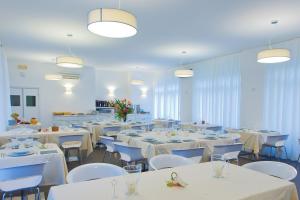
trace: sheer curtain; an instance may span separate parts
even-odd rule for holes
[[[240,90],[241,86],[240,73],[240,60],[239,55],[231,55],[202,62],[198,64],[194,69],[195,74],[193,84],[193,121],[201,121],[203,120],[209,123],[235,128],[239,127],[240,117]]]
[[[292,57],[290,61],[284,63],[278,64],[271,64],[267,65],[265,93],[265,102],[264,119],[265,129],[278,131],[283,134],[289,134],[288,142],[286,146],[288,151],[289,158],[293,159],[297,159],[299,152],[299,145],[298,140],[300,137],[300,40],[295,40],[281,44],[281,47],[284,47],[290,49]]]
[[[9,116],[11,113],[10,103],[9,98],[9,76],[8,72],[7,59],[4,52],[3,48],[0,45],[0,114],[0,132],[5,130],[8,122]]]
[[[163,73],[156,82],[154,88],[154,118],[162,118],[179,120],[180,118],[180,107],[179,103],[180,93],[179,79],[175,77],[174,76],[173,72],[166,72],[168,73]]]

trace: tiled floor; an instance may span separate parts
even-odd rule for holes
[[[87,163],[102,162],[103,157],[104,153],[103,148],[102,150],[98,149],[95,149],[95,150],[88,158],[84,160],[84,164]],[[116,165],[120,165],[118,158],[113,158],[111,159],[107,157],[105,161],[106,162],[111,163]],[[42,193],[42,200],[46,198],[43,196],[47,196],[49,189],[49,187],[43,187],[42,189],[41,187]],[[300,174],[299,174],[294,181],[297,187],[299,193],[300,191]],[[78,163],[74,162],[68,165],[69,170],[73,169],[74,167],[78,166]],[[241,159],[240,161],[241,165],[245,163],[249,162],[249,160],[245,159]],[[284,161],[285,162],[292,165],[296,167],[296,162]],[[31,200],[31,199],[33,200],[34,198],[33,194],[32,196],[31,194],[28,199]],[[14,200],[18,200],[21,198],[19,197],[15,197]],[[298,170],[297,168],[298,171],[300,168],[300,166]]]

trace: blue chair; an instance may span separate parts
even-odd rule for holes
[[[0,168],[0,190],[2,194],[2,200],[6,200],[6,195],[10,195],[11,200],[12,199],[13,193],[18,191],[22,191],[21,192],[22,199],[25,199],[25,191],[34,191],[35,193],[35,199],[38,200],[40,199],[40,191],[39,186],[42,180],[43,176],[44,167],[47,162],[48,161],[37,161],[34,163],[28,164],[24,164],[24,165],[6,168]]]
[[[285,143],[288,138],[288,135],[268,135],[266,139],[266,141],[262,146],[262,152],[266,147],[270,148],[269,155],[270,159],[271,157],[273,147],[275,150],[275,159],[277,155],[278,155],[278,160],[280,156],[278,154],[279,153],[279,150],[284,149],[286,157],[287,160],[288,158],[287,152],[286,150]]]
[[[116,142],[116,141],[113,137],[101,136],[100,137],[100,142],[106,146],[106,151],[104,152],[103,161],[104,163],[106,155],[108,152],[110,157],[111,158],[113,154],[117,153],[116,149],[115,148],[114,142]]]
[[[142,155],[142,150],[141,148],[129,146],[126,144],[118,142],[116,142],[114,143],[115,149],[118,153],[119,151],[121,161],[126,163],[127,165],[133,163],[133,161],[136,165],[139,162],[145,165],[146,158]],[[145,170],[145,167],[144,168]]]
[[[80,164],[82,159],[81,154],[81,150],[83,135],[61,135],[63,136],[59,136],[59,143],[61,147],[62,148],[66,158],[67,163],[68,162],[75,161],[75,159],[71,159],[70,155],[70,151],[75,150],[77,151],[77,159]]]
[[[106,136],[116,136],[121,130],[121,126],[106,126],[108,127],[103,127],[102,130],[103,135]]]
[[[196,163],[200,163],[202,159],[204,152],[205,148],[203,147],[198,147],[200,148],[184,149],[174,149],[172,150],[172,154],[188,158],[193,159]]]
[[[11,126],[17,125],[16,124],[16,120],[8,120],[8,125]]]
[[[239,154],[241,151],[243,147],[243,144],[241,143],[235,143],[235,144],[217,145],[214,146],[214,149],[213,154],[223,155],[224,160],[229,161],[236,160],[238,165],[239,165],[239,157],[238,159]]]
[[[206,130],[210,130],[215,132],[220,131],[222,131],[222,128],[224,127],[220,126],[215,126],[211,127],[207,127]]]
[[[136,130],[146,130],[147,129],[145,125],[133,125],[132,124],[131,129]]]

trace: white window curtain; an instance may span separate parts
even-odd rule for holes
[[[179,79],[175,77],[173,73],[169,72],[168,73],[164,73],[160,76],[158,81],[156,81],[154,89],[154,118],[159,118],[172,119],[179,120],[180,118],[180,107],[179,103],[180,93]]]
[[[241,86],[240,73],[240,60],[239,55],[232,55],[209,60],[197,64],[194,69],[195,74],[193,84],[193,121],[205,121],[212,124],[221,125],[225,127],[230,127],[235,128],[239,127],[240,119],[240,90]]]
[[[0,45],[0,114],[0,132],[5,131],[8,124],[8,120],[11,113],[11,110],[9,98],[9,76],[8,72],[7,59],[4,52],[3,48]]]
[[[282,134],[288,134],[289,136],[288,141],[286,145],[288,153],[290,159],[296,160],[298,156],[299,152],[299,145],[298,140],[300,137],[300,40],[292,40],[294,41],[287,42],[280,45],[280,47],[284,47],[290,49],[292,57],[292,59],[288,62],[277,64],[268,64],[266,72],[265,101],[264,119],[265,129],[278,131]]]

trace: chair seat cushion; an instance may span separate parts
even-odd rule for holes
[[[62,146],[64,149],[73,148],[80,148],[82,144],[82,142],[80,141],[67,141],[69,142],[64,142],[62,145]]]
[[[42,176],[38,175],[39,176],[34,176],[17,179],[0,182],[0,190],[4,192],[11,192],[20,190],[25,189],[37,187],[41,182],[42,180]]]

